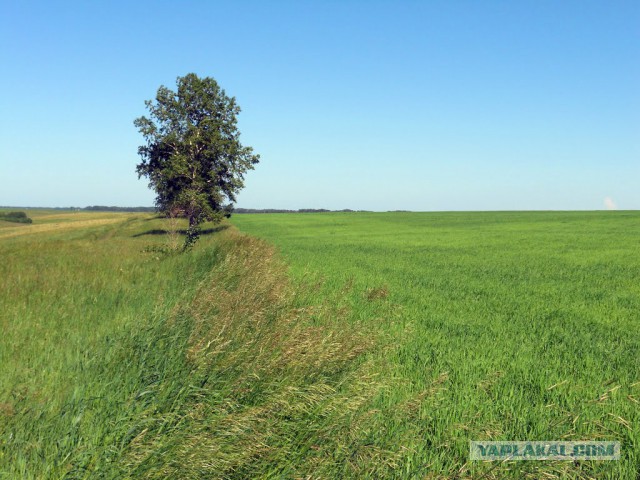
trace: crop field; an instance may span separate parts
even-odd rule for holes
[[[636,479],[640,468],[640,215],[636,212],[564,212],[241,214],[218,226],[206,225],[200,243],[183,254],[172,248],[181,232],[168,220],[145,214],[28,210],[32,224],[0,223],[0,479],[160,478],[378,478],[485,479],[516,478]],[[621,461],[546,461],[470,462],[469,440],[605,440],[621,441]]]
[[[306,282],[322,281],[323,297],[346,290],[353,316],[383,339],[384,346],[372,353],[370,359],[386,384],[371,406],[384,414],[371,424],[371,440],[381,448],[397,452],[406,477],[479,478],[636,478],[640,469],[640,219],[638,212],[504,212],[480,213],[339,213],[304,215],[235,215],[233,221],[241,230],[273,242],[291,265],[292,275]],[[511,462],[488,466],[468,461],[469,440],[620,440],[623,458],[618,462]],[[373,313],[371,304],[381,304],[382,309]]]

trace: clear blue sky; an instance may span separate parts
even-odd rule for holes
[[[250,172],[237,206],[260,208],[323,208],[439,210],[600,209],[640,209],[640,1],[317,1],[29,2],[0,0],[0,204],[25,206],[152,205],[154,195],[136,175],[137,147],[143,141],[132,123],[161,84],[173,88],[177,77],[190,72],[214,77],[243,108],[239,121],[243,141],[263,157],[255,171]]]

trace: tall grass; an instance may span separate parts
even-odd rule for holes
[[[290,285],[286,268],[266,243],[237,233],[232,227],[204,236],[201,245],[182,256],[162,253],[164,221],[141,215],[112,214],[113,223],[97,226],[78,216],[74,227],[3,239],[0,278],[3,337],[0,341],[0,478],[229,478],[321,476],[331,477],[340,472],[352,476],[389,467],[393,455],[362,443],[359,418],[368,413],[364,406],[379,386],[363,357],[374,341],[345,319],[344,305],[306,302],[311,295]]]

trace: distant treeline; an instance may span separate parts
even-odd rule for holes
[[[296,210],[278,209],[256,209],[238,208],[234,208],[233,213],[241,214],[250,213],[315,213],[338,212],[368,212],[365,210],[357,210],[345,209],[339,210],[317,209],[300,209]]]
[[[158,210],[154,207],[128,207],[106,206],[87,206],[80,210],[93,211],[118,212],[155,212]]]
[[[50,210],[65,210],[82,211],[105,212],[157,212],[156,207],[125,207],[111,206],[93,205],[95,206],[79,207],[0,207],[1,208],[42,208]],[[344,209],[340,210],[318,209],[299,209],[295,210],[283,209],[263,209],[241,208],[233,208],[232,213],[242,214],[271,213],[316,213],[339,212],[371,212],[367,210],[360,210]],[[24,213],[22,212],[10,212],[13,213]]]
[[[27,216],[25,212],[17,211],[13,211],[11,212],[0,212],[0,220],[12,222],[23,223],[28,224],[32,223],[32,219]]]
[[[38,209],[51,210],[62,210],[66,211],[70,210],[75,211],[94,211],[117,212],[155,212],[158,210],[154,207],[146,207],[142,206],[138,207],[128,207],[106,206],[94,205],[96,206],[78,207],[71,206],[67,207],[27,207],[5,206],[0,206],[0,208],[6,208],[4,209],[13,208]]]
[[[317,209],[300,209],[296,210],[278,209],[261,209],[239,208],[233,208],[232,213],[242,214],[247,213],[312,213],[335,212],[356,212],[356,210],[347,209],[339,210]],[[155,212],[158,210],[154,207],[120,207],[98,206],[89,206],[80,210],[95,211],[131,212]],[[357,212],[366,212],[363,210],[357,210]]]

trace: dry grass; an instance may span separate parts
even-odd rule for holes
[[[186,316],[193,321],[186,356],[193,369],[193,377],[199,379],[198,393],[171,423],[186,423],[190,426],[171,438],[171,463],[156,457],[167,448],[164,435],[142,432],[132,445],[129,461],[148,478],[253,478],[271,470],[290,478],[325,478],[338,469],[351,472],[351,476],[365,475],[368,470],[383,471],[396,465],[396,454],[362,441],[370,434],[372,412],[365,409],[380,388],[379,378],[367,373],[371,366],[357,360],[373,345],[373,338],[344,320],[344,311],[332,305],[300,305],[300,290],[291,286],[286,268],[269,244],[231,229],[220,236],[220,245],[224,258],[200,287],[191,304],[176,309],[173,322]],[[167,412],[159,412],[150,423],[160,422]]]
[[[369,289],[365,294],[366,299],[370,301],[378,300],[382,300],[386,299],[389,295],[389,291],[388,286],[384,285],[379,287]]]

